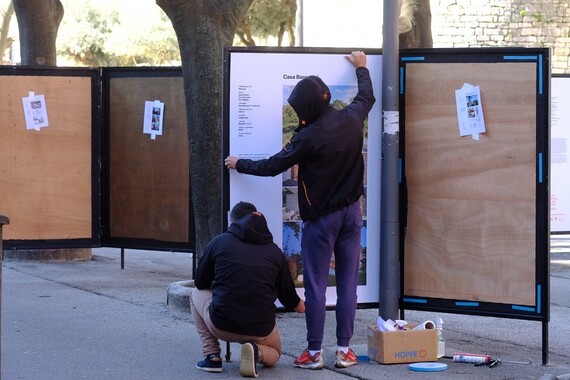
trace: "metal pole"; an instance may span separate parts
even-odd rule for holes
[[[545,366],[549,365],[549,361],[548,342],[548,338],[549,334],[548,323],[547,321],[543,321],[542,324],[542,365]]]
[[[0,215],[0,323],[1,321],[2,302],[1,298],[2,290],[2,266],[3,256],[2,235],[2,226],[5,225],[9,224],[10,221],[9,218],[3,215]],[[1,323],[0,324],[0,337],[1,335]],[[0,347],[0,359],[1,357],[1,345]],[[0,370],[1,368],[1,361],[0,363]]]
[[[398,84],[399,72],[398,68],[399,48],[398,31],[399,1],[393,0],[384,0],[383,23],[382,78],[382,109],[383,115],[382,148],[381,209],[380,290],[379,314],[384,319],[398,319],[399,303],[400,269],[399,258],[399,135],[399,88]]]

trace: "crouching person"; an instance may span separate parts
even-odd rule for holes
[[[222,372],[222,363],[219,339],[229,342],[242,343],[241,352],[240,374],[245,377],[258,377],[256,363],[269,367],[276,365],[281,355],[281,338],[275,322],[276,313],[275,300],[278,299],[285,308],[302,313],[305,309],[304,301],[300,299],[296,292],[285,256],[274,242],[265,218],[251,203],[239,202],[230,211],[230,225],[227,230],[210,241],[203,252],[196,271],[195,285],[190,298],[191,310],[200,339],[204,360],[197,363],[196,367],[201,370],[211,372]]]

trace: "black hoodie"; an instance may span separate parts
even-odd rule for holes
[[[298,163],[299,167],[298,195],[300,215],[303,220],[310,220],[339,210],[357,201],[363,193],[364,164],[362,155],[363,141],[363,123],[375,101],[368,69],[362,66],[356,70],[358,85],[358,93],[352,102],[340,111],[330,106],[330,90],[319,77],[311,76],[300,81],[291,94],[288,101],[299,117],[300,123],[296,133],[280,152],[264,160],[238,159],[236,166],[238,172],[262,176],[275,176]]]
[[[217,328],[240,335],[267,336],[275,327],[275,300],[277,299],[288,309],[294,309],[300,300],[296,292],[285,256],[278,246],[274,244],[265,217],[256,211],[232,223],[226,232],[215,237],[206,247],[199,262],[194,281],[197,289],[212,289],[213,296],[210,311],[211,320]]]

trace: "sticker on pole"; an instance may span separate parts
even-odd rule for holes
[[[426,362],[424,363],[413,363],[408,365],[409,369],[413,371],[424,372],[431,372],[444,371],[448,368],[447,364],[434,362]]]

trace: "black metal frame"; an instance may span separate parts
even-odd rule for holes
[[[136,249],[145,249],[169,251],[193,252],[195,244],[195,239],[193,227],[194,223],[192,208],[191,192],[188,193],[190,209],[188,210],[190,231],[188,235],[190,239],[185,243],[158,240],[123,237],[112,237],[110,231],[110,152],[110,135],[109,131],[110,123],[110,116],[109,112],[111,104],[110,84],[113,79],[131,77],[182,77],[182,69],[178,67],[108,67],[101,69],[102,95],[101,103],[103,107],[102,115],[103,119],[102,138],[102,191],[101,195],[102,203],[101,242],[102,246],[122,248],[122,256],[125,248]]]
[[[536,152],[537,156],[536,179],[536,238],[535,242],[536,262],[536,303],[534,307],[527,307],[516,305],[486,302],[475,302],[468,300],[445,299],[421,297],[410,297],[403,293],[405,279],[401,278],[401,290],[400,307],[402,311],[406,309],[518,319],[542,321],[543,342],[543,363],[548,363],[548,323],[550,316],[550,286],[549,241],[550,237],[549,218],[549,171],[550,81],[550,53],[548,49],[534,48],[499,48],[456,49],[404,50],[400,52],[400,109],[404,111],[400,113],[400,160],[401,164],[400,197],[401,210],[400,221],[405,220],[407,199],[405,179],[405,97],[406,63],[458,63],[537,62],[536,133]],[[404,268],[404,233],[400,233],[400,256],[401,274]],[[406,227],[402,223],[402,229]]]
[[[100,178],[99,161],[101,146],[99,138],[100,132],[100,114],[99,71],[94,68],[68,68],[48,67],[10,66],[0,66],[0,76],[48,76],[71,77],[87,77],[91,79],[92,93],[92,103],[91,107],[92,117],[92,159],[91,165],[92,187],[92,194],[99,194],[100,190]],[[18,239],[4,240],[4,250],[21,249],[50,249],[73,248],[82,248],[96,246],[100,244],[99,226],[100,214],[100,198],[92,195],[92,238],[64,239],[45,239],[41,240],[37,239],[23,240]]]
[[[27,240],[14,239],[10,240],[4,240],[4,249],[47,249],[109,247],[121,248],[122,266],[124,268],[124,249],[147,249],[167,251],[193,252],[195,244],[194,223],[192,209],[188,210],[189,216],[189,241],[185,243],[123,237],[111,237],[109,230],[110,221],[109,204],[109,160],[110,148],[109,133],[110,81],[115,78],[134,77],[182,77],[182,69],[178,67],[146,67],[134,68],[130,67],[90,68],[31,67],[17,66],[0,66],[0,75],[41,76],[78,76],[91,78],[92,94],[92,162],[91,166],[92,178],[92,237],[87,239]],[[191,209],[191,196],[189,192],[189,204]]]

